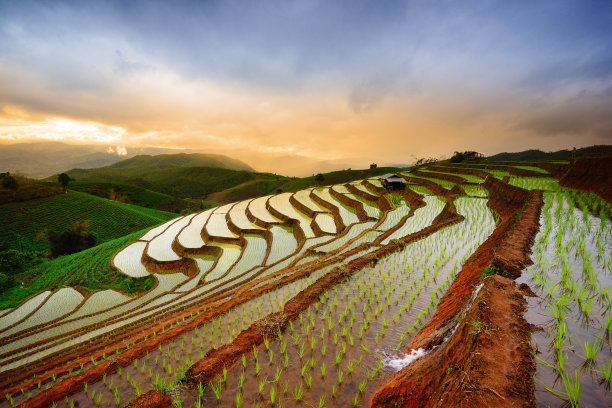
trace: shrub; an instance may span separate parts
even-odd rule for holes
[[[55,257],[62,255],[66,255],[82,251],[83,250],[95,246],[97,240],[95,235],[89,232],[89,221],[84,221],[82,222],[77,222],[68,230],[61,233],[51,230],[46,231],[46,235],[50,246],[52,256]]]
[[[17,282],[14,277],[5,273],[1,272],[0,273],[0,292],[2,292],[16,285]]]
[[[460,152],[454,152],[454,155],[451,157],[450,162],[453,163],[460,163],[464,161],[465,160],[465,156],[464,153]]]

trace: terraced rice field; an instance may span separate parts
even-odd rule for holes
[[[85,294],[71,287],[38,293],[17,307],[0,314],[0,381],[6,397],[1,406],[122,406],[153,391],[177,406],[365,406],[385,380],[430,351],[405,349],[433,315],[440,300],[475,251],[491,237],[499,217],[488,204],[493,190],[483,177],[461,173],[450,167],[446,170],[424,169],[433,177],[415,177],[405,190],[389,194],[377,179],[262,197],[180,217],[132,237],[111,258],[115,269],[129,278],[154,278],[155,286],[137,296],[110,290]],[[586,210],[572,203],[589,201],[587,196],[571,196],[542,170],[540,178],[510,175],[510,185],[547,189],[542,226],[535,245],[537,263],[526,270],[522,277],[541,297],[529,302],[530,316],[540,316],[537,324],[552,325],[539,312],[567,325],[563,334],[553,330],[534,335],[535,346],[543,352],[536,377],[538,405],[572,402],[576,381],[583,384],[583,404],[609,403],[609,392],[596,382],[601,378],[609,384],[610,350],[609,335],[611,240],[608,204],[585,204]],[[437,177],[458,176],[466,195],[447,192],[457,184]],[[435,195],[417,179],[432,181],[442,187],[445,195]],[[572,353],[582,347],[587,356],[584,371]],[[506,169],[480,169],[495,178]],[[560,270],[553,278],[545,276],[551,264]],[[564,219],[571,227],[557,231],[558,218]],[[591,237],[581,241],[576,236]]]

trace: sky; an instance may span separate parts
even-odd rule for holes
[[[275,157],[303,156],[309,160],[329,160],[357,166],[367,163],[410,163],[419,157],[444,157],[456,150],[476,150],[487,154],[536,148],[548,150],[612,143],[612,3],[608,1],[571,0],[531,1],[361,1],[285,1],[56,1],[0,0],[0,143],[52,140],[80,144],[102,144],[126,149],[151,146],[190,149],[226,154],[255,164],[260,171],[275,169]]]

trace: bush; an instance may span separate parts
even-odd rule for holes
[[[465,156],[464,153],[460,152],[454,152],[454,155],[451,157],[450,162],[453,163],[460,163],[464,161],[465,160]]]
[[[52,257],[57,257],[61,255],[66,255],[76,253],[96,245],[97,240],[94,234],[89,232],[89,221],[87,221],[74,223],[72,229],[59,233],[55,231],[49,230],[46,233],[47,238],[50,246]]]
[[[0,174],[1,182],[3,187],[11,190],[16,191],[17,190],[19,186],[17,181],[16,178],[9,173],[7,172],[8,173],[4,173]]]
[[[0,292],[4,292],[5,290],[9,289],[14,286],[16,286],[17,282],[13,276],[0,272]]]
[[[0,270],[10,275],[14,275],[23,272],[26,268],[27,265],[31,263],[32,256],[27,253],[13,249],[11,249],[0,252]]]

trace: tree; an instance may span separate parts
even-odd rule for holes
[[[0,176],[2,180],[2,186],[5,188],[12,190],[17,190],[19,186],[17,181],[15,177],[10,174],[10,173],[7,172],[5,173],[0,174]]]
[[[324,176],[320,173],[318,173],[315,177],[315,181],[317,182],[321,182],[324,181]]]
[[[464,153],[455,151],[453,156],[451,157],[450,162],[453,163],[460,163],[464,161],[465,159],[465,155]]]
[[[46,236],[50,246],[52,257],[57,257],[61,255],[66,255],[78,252],[94,246],[97,241],[96,237],[89,230],[90,221],[75,222],[70,230],[68,230],[61,233],[51,230],[46,231]]]
[[[72,179],[65,173],[62,173],[58,175],[58,181],[62,186],[65,192],[66,190],[67,192],[67,187],[69,183]]]

